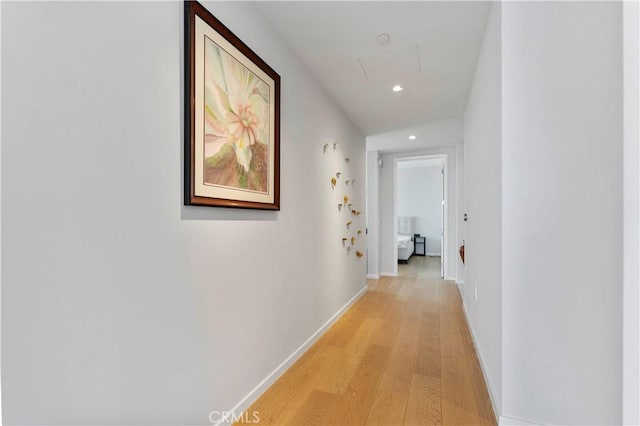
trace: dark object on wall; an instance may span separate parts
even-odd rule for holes
[[[274,210],[280,210],[280,76],[245,44],[198,2],[189,0],[185,4],[185,97],[184,204]]]
[[[464,265],[465,261],[465,246],[464,244],[460,246],[459,251],[460,256],[463,263]]]

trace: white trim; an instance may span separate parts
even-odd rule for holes
[[[469,319],[469,315],[467,309],[466,303],[464,302],[464,298],[461,297],[465,319],[471,335],[473,344],[474,345],[484,379],[489,391],[489,394],[495,418],[500,420],[498,425],[502,425],[501,420],[507,417],[500,416],[497,408],[496,399],[496,394],[491,382],[488,378],[486,371],[485,362],[479,347],[477,343],[476,335]],[[511,423],[515,425],[517,423]],[[458,288],[460,292],[460,288],[458,287]]]
[[[505,416],[500,416],[499,419],[498,425],[503,426],[532,426],[537,425],[539,424],[523,420]]]
[[[326,330],[337,321],[341,315],[363,295],[367,290],[366,285],[357,293],[315,332],[297,349],[290,355],[277,367],[270,373],[252,390],[233,407],[229,412],[239,416],[255,402],[290,366],[297,361]],[[212,424],[216,426],[226,426],[231,424],[223,418]]]
[[[382,276],[395,277],[399,276],[398,275],[397,272],[382,272],[378,275]]]
[[[374,279],[376,280],[380,278],[380,275],[378,274],[368,274],[367,277],[367,279]]]
[[[435,257],[441,257],[441,253],[437,252],[433,252],[435,253],[426,253],[426,256]]]
[[[444,280],[455,281],[456,279],[456,277],[454,276],[446,276],[443,278]]]
[[[460,285],[464,285],[464,280],[459,280],[461,281],[456,280],[456,284]]]

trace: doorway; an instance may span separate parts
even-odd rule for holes
[[[440,278],[444,278],[444,269],[447,243],[446,238],[447,198],[446,183],[447,174],[446,167],[446,155],[431,155],[427,156],[408,157],[396,159],[394,163],[395,198],[394,215],[395,231],[398,247],[396,254],[396,264],[405,260],[410,263],[412,258],[419,258],[423,256],[431,258],[431,264],[435,261],[439,262]],[[405,248],[412,242],[414,247]],[[409,249],[413,251],[412,255],[408,254]],[[410,236],[411,242],[406,241]]]

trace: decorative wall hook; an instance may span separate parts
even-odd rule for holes
[[[323,149],[323,153],[326,153],[328,151],[329,145],[327,142],[325,145],[324,143]]]
[[[333,145],[333,149],[336,150],[339,145],[339,144],[338,142],[334,142]]]

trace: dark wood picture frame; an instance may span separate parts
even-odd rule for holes
[[[185,205],[193,205],[270,210],[280,210],[280,75],[197,1],[184,1],[185,54],[184,199]],[[223,63],[223,59],[235,66],[219,67],[222,71],[215,76],[224,79],[242,76],[235,80],[245,82],[247,74],[256,87],[243,93],[259,94],[258,102],[264,101],[268,105],[260,110],[264,115],[253,114],[251,107],[247,109],[252,118],[268,116],[268,124],[262,124],[259,132],[249,127],[240,135],[245,135],[250,144],[238,142],[237,131],[227,139],[205,135],[205,107],[212,108],[205,104],[205,78],[214,71],[205,72],[205,44],[213,47],[218,54],[210,57]],[[256,188],[242,188],[231,184],[205,181],[210,178],[208,173],[216,173],[221,163],[228,167],[219,175],[228,178],[230,170],[240,176],[235,181],[248,186],[257,181]],[[229,106],[231,116],[235,121],[235,127],[227,126],[227,128],[238,129],[237,123],[262,123],[266,120],[244,120]],[[208,137],[215,142],[215,156],[205,157],[205,141]],[[223,162],[217,158],[209,164],[216,164],[205,171],[206,161],[226,154]],[[256,135],[267,135],[268,143],[258,139]],[[214,86],[227,88],[237,86],[230,84]],[[211,115],[217,119],[222,115]],[[209,69],[219,70],[212,65]],[[222,102],[218,105],[232,105]],[[197,40],[197,31],[201,32]],[[225,92],[225,96],[232,97]]]

